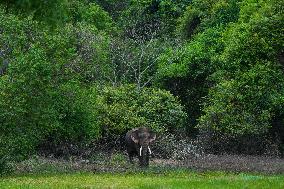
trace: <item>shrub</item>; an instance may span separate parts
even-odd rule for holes
[[[140,91],[133,85],[124,85],[117,87],[105,87],[100,91],[97,99],[98,115],[98,121],[104,136],[110,137],[114,136],[118,136],[124,133],[128,130],[132,128],[143,126],[149,127],[158,132],[172,131],[182,127],[186,116],[182,107],[176,97],[172,96],[169,92],[163,90],[152,88],[145,88]]]
[[[170,134],[171,133],[166,133],[161,136],[157,138],[156,142],[153,144],[153,148],[154,156],[156,157],[168,159],[179,160],[185,160],[189,158],[191,158],[198,157],[204,154],[203,150],[199,144],[198,141],[195,141],[189,138],[182,134],[178,135]]]

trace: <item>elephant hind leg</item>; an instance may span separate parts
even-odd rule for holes
[[[132,164],[134,164],[133,160],[133,156],[129,156],[129,162]]]

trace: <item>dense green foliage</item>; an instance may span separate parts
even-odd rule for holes
[[[80,0],[49,1],[39,0],[6,0],[0,2],[0,172],[6,162],[12,160],[20,160],[35,152],[38,146],[44,144],[62,145],[67,144],[84,144],[100,140],[102,136],[115,137],[136,126],[148,126],[157,131],[169,132],[188,131],[180,133],[189,136],[202,133],[231,137],[240,143],[244,136],[252,140],[260,140],[260,138],[275,139],[269,142],[278,147],[279,152],[284,149],[284,109],[283,44],[284,6],[283,1],[269,0],[149,0],[121,0],[94,0],[90,1]]]
[[[261,6],[256,9],[249,4],[242,4],[239,21],[230,25],[224,33],[223,38],[225,46],[224,50],[220,55],[219,61],[222,67],[214,73],[213,79],[217,84],[212,88],[208,97],[208,102],[204,109],[205,115],[201,117],[200,125],[209,125],[214,128],[233,133],[262,133],[272,126],[271,124],[274,117],[284,119],[282,110],[283,108],[284,84],[283,70],[276,57],[281,53],[283,46],[283,37],[280,30],[283,28],[283,16],[280,12],[278,5],[271,3],[266,3],[262,2]],[[253,8],[254,14],[250,14]]]
[[[214,58],[223,48],[223,44],[218,43],[223,28],[212,28],[203,33],[197,35],[195,39],[188,44],[178,48],[171,48],[159,57],[158,76],[158,83],[174,93],[176,95],[180,96],[183,103],[188,113],[189,118],[187,127],[189,131],[192,131],[192,127],[196,125],[197,120],[200,116],[201,104],[203,97],[207,95],[210,84],[207,80],[207,77],[217,69],[214,64]]]
[[[96,126],[94,109],[95,93],[92,88],[88,88],[80,84],[81,76],[70,64],[74,58],[79,56],[74,49],[74,38],[70,38],[68,31],[64,33],[59,32],[49,35],[47,29],[39,28],[38,23],[28,19],[21,20],[14,16],[1,14],[0,16],[2,32],[0,42],[4,60],[9,62],[9,66],[6,73],[1,77],[0,84],[1,91],[0,96],[0,107],[1,113],[0,117],[1,129],[0,143],[1,145],[0,155],[1,161],[16,160],[20,160],[26,157],[34,151],[37,145],[46,140],[55,144],[55,145],[61,141],[72,142],[77,143],[96,138],[99,132]]]
[[[157,132],[173,131],[183,126],[186,115],[183,111],[183,107],[178,102],[178,100],[167,91],[153,88],[146,88],[140,91],[138,91],[135,85],[125,85],[127,86],[113,87],[105,87],[97,97],[98,119],[99,124],[102,129],[105,136],[112,136],[110,135],[118,136],[126,132],[132,128],[144,126],[151,128]]]
[[[283,141],[283,122],[284,118],[283,109],[284,84],[283,69],[283,30],[283,4],[275,1],[238,1],[217,1],[213,3],[197,0],[191,5],[180,19],[179,31],[181,36],[191,39],[180,49],[171,49],[160,57],[159,79],[164,82],[165,87],[184,97],[184,103],[192,103],[196,106],[185,105],[190,116],[192,112],[197,112],[196,118],[200,129],[211,129],[221,132],[234,135],[251,134],[267,134],[271,127],[277,131],[279,136]],[[276,119],[279,125],[273,125]],[[202,109],[202,113],[198,110]]]

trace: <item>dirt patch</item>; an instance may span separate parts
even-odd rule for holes
[[[193,169],[202,170],[220,170],[238,172],[254,172],[272,174],[284,174],[284,159],[277,158],[273,157],[251,156],[229,155],[207,155],[199,157],[189,158],[183,162],[183,166]]]

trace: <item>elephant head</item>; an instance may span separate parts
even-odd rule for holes
[[[139,159],[140,165],[144,167],[149,165],[149,155],[153,154],[150,148],[150,143],[154,141],[156,138],[156,134],[153,132],[148,128],[144,127],[139,127],[141,128],[136,128],[131,130],[127,132],[126,136],[126,140],[127,150],[131,164],[133,161],[133,156],[136,155],[137,155]]]

